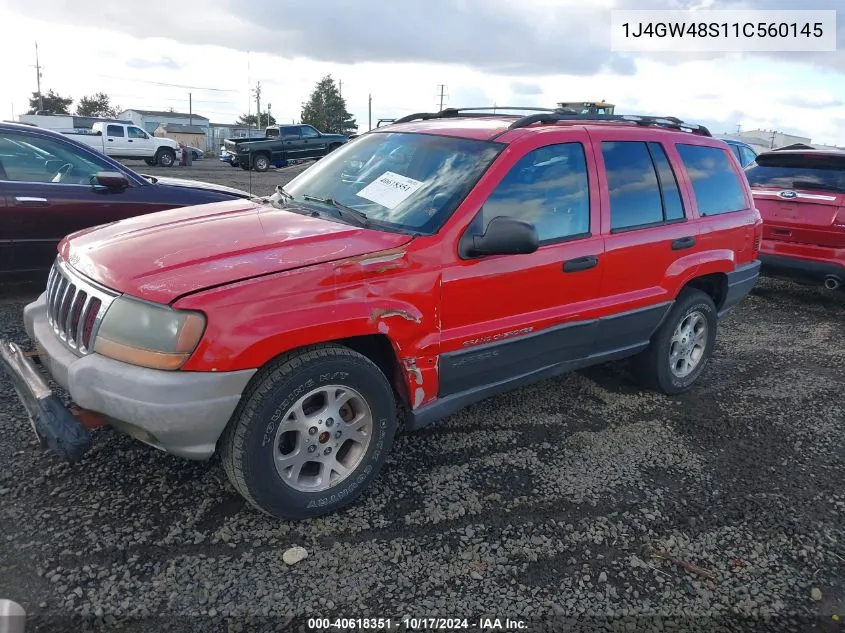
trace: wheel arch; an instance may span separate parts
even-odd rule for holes
[[[728,289],[728,278],[726,272],[712,272],[694,277],[685,283],[681,288],[679,294],[687,289],[694,289],[702,291],[712,299],[718,312],[726,300]]]

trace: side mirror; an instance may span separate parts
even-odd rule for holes
[[[119,172],[102,171],[95,174],[93,179],[95,185],[110,190],[121,190],[129,187],[129,180],[125,175]]]
[[[539,239],[536,229],[532,224],[506,216],[497,216],[490,220],[484,235],[474,235],[467,231],[462,238],[460,245],[461,257],[473,257],[508,254],[529,254],[535,252],[539,247]]]

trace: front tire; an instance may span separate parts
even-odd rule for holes
[[[252,160],[252,165],[254,169],[258,172],[265,172],[269,169],[270,165],[270,160],[265,154],[259,154],[254,156]]]
[[[633,359],[632,366],[634,376],[642,386],[671,395],[680,394],[690,389],[701,375],[714,350],[718,323],[716,307],[710,296],[698,290],[686,288],[679,296],[669,314],[653,338],[649,347]]]
[[[158,165],[165,168],[170,167],[175,163],[176,157],[175,150],[168,148],[163,148],[158,150],[155,157],[157,166]]]
[[[397,427],[396,403],[388,380],[375,364],[363,355],[343,346],[325,345],[283,356],[260,372],[242,398],[220,441],[222,463],[231,483],[250,504],[273,517],[284,519],[305,519],[334,512],[354,502],[377,476],[390,450]]]

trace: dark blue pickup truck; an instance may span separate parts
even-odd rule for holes
[[[292,161],[320,158],[348,141],[348,137],[340,134],[323,134],[311,125],[287,125],[267,127],[263,138],[225,139],[224,148],[231,156],[231,163],[239,166],[245,170],[253,169],[260,172],[267,171],[271,166],[282,167]]]

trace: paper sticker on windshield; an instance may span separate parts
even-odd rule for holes
[[[357,195],[390,209],[394,209],[421,187],[425,183],[388,171],[359,191]]]

